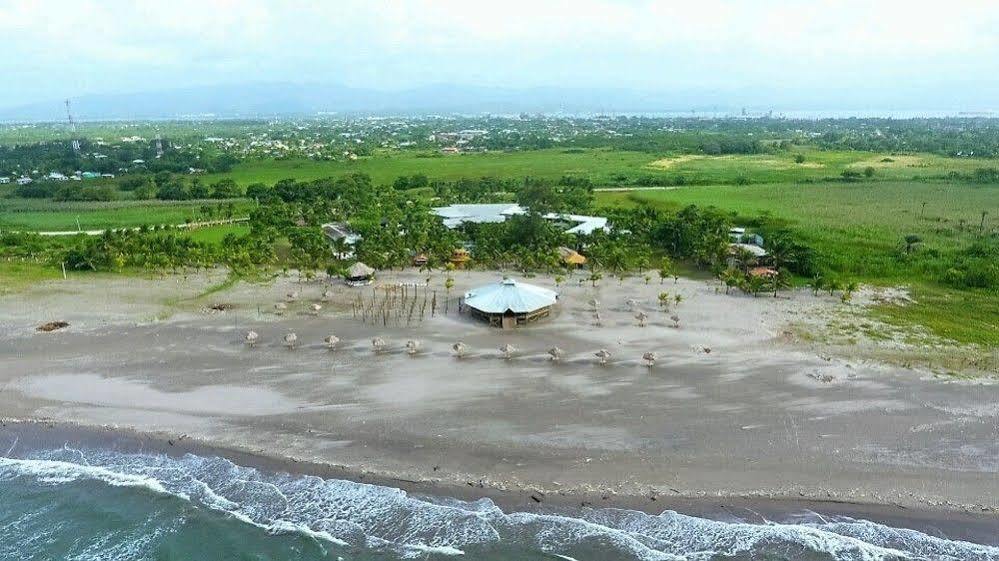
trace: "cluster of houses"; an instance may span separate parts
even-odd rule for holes
[[[39,178],[44,181],[78,181],[102,178],[115,178],[114,174],[89,171],[77,171],[69,176],[59,172],[52,172]],[[27,185],[35,181],[32,177],[25,175],[13,180],[18,185]],[[11,176],[0,177],[0,184],[8,184],[12,182]]]

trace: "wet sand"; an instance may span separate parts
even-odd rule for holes
[[[98,279],[44,284],[0,300],[0,407],[7,418],[50,419],[62,426],[106,426],[156,437],[271,461],[278,469],[308,465],[346,479],[370,478],[390,485],[453,496],[495,496],[511,507],[555,500],[568,505],[629,505],[651,511],[739,504],[762,508],[761,499],[848,506],[848,510],[896,512],[969,512],[994,520],[999,504],[999,388],[990,379],[946,382],[925,372],[823,355],[795,338],[787,326],[819,325],[842,304],[803,292],[780,298],[726,295],[703,281],[606,280],[598,288],[569,278],[554,316],[544,323],[511,332],[494,330],[456,313],[455,304],[419,319],[422,295],[411,305],[392,304],[398,316],[356,319],[352,302],[379,290],[283,279],[263,285],[242,284],[196,298],[225,277],[216,272],[186,279]],[[460,272],[450,296],[499,277],[497,273]],[[425,274],[406,272],[380,274],[380,286],[424,282]],[[663,290],[685,297],[677,309],[661,310],[655,297]],[[50,333],[35,333],[34,326],[55,319],[70,321],[70,328]],[[293,290],[300,294],[282,315],[273,314],[273,304]],[[315,316],[309,308],[327,288],[335,294]],[[246,348],[242,336],[248,328],[261,334],[257,348]],[[332,331],[342,340],[336,352],[326,349],[321,340]],[[449,349],[459,339],[469,346],[468,356],[458,360]],[[298,335],[299,347],[289,351],[281,340],[290,328]],[[554,344],[565,350],[565,359],[554,364],[545,353]],[[403,348],[407,339],[420,339],[422,351],[411,357]],[[431,280],[441,309],[445,293],[440,274]],[[378,335],[389,343],[385,352],[374,353],[369,340]],[[645,351],[656,351],[660,360],[650,369],[640,360]],[[598,364],[593,352],[604,347],[613,355],[607,365]],[[205,307],[222,301],[233,306],[227,312],[209,312]],[[506,342],[518,349],[508,361],[497,348]],[[595,324],[590,299],[599,299],[600,325]],[[643,328],[633,317],[638,308],[650,315]],[[553,288],[550,278],[526,279]]]

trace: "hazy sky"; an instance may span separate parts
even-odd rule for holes
[[[390,89],[436,83],[454,83],[474,85],[616,87],[656,90],[681,88],[784,89],[823,99],[845,92],[903,92],[907,95],[954,95],[978,99],[999,93],[999,3],[995,0],[681,1],[416,0],[389,2],[370,0],[226,0],[115,1],[111,0],[0,0],[0,34],[2,38],[0,106],[82,95],[252,81],[314,81]]]

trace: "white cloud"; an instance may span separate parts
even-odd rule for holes
[[[244,80],[315,80],[388,87],[445,81],[523,85],[575,85],[664,87],[695,84],[748,87],[784,78],[803,84],[826,80],[836,83],[869,83],[887,76],[914,81],[962,77],[994,81],[999,54],[999,8],[994,1],[970,0],[946,2],[819,0],[809,2],[698,0],[691,1],[531,0],[484,1],[442,0],[312,2],[304,0],[36,1],[0,0],[0,34],[6,38],[0,73],[24,77],[13,82],[0,101],[45,94],[66,95],[66,90],[101,91]]]

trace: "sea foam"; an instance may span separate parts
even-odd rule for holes
[[[0,482],[26,477],[45,485],[61,485],[84,480],[176,497],[228,515],[274,534],[296,532],[319,541],[389,552],[403,558],[420,558],[429,554],[460,555],[468,549],[513,546],[563,558],[592,558],[595,551],[605,559],[636,559],[644,561],[705,560],[725,558],[824,559],[843,561],[939,560],[944,561],[999,561],[999,548],[939,538],[913,530],[894,528],[867,521],[844,518],[792,524],[756,524],[708,520],[668,511],[655,515],[620,509],[585,509],[573,516],[546,513],[504,512],[487,498],[471,502],[442,498],[422,498],[394,488],[317,477],[267,473],[219,458],[188,455],[179,458],[156,454],[129,454],[97,449],[80,450],[67,448],[35,452],[24,458],[0,458]]]

